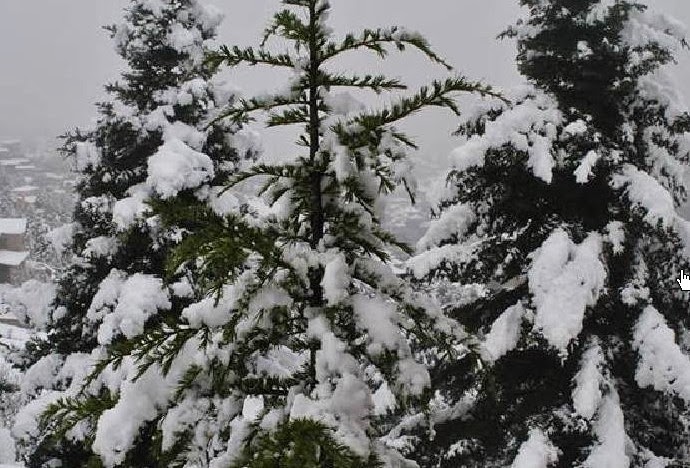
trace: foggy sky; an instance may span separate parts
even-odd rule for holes
[[[93,103],[103,97],[103,85],[116,77],[122,65],[102,25],[119,22],[126,0],[0,0],[0,137],[13,137],[28,140],[54,137],[75,126],[87,124],[94,115]],[[495,40],[496,35],[516,18],[519,10],[516,0],[333,0],[332,25],[337,33],[369,27],[398,24],[422,32],[440,54],[448,59],[460,73],[474,79],[480,79],[499,87],[507,87],[521,82],[514,65],[514,42]],[[220,31],[219,43],[254,46],[280,0],[217,0],[212,2],[227,14]],[[442,68],[430,64],[413,52],[400,56],[393,55],[386,65],[366,54],[353,54],[337,66],[345,70],[352,67],[375,73],[384,72],[403,79],[414,88],[436,77],[446,76]],[[436,164],[454,145],[447,135],[458,123],[447,112],[433,111],[413,118],[407,127],[434,156]],[[267,91],[281,82],[282,76],[273,70],[236,70],[229,78],[247,92]],[[648,5],[690,24],[690,0],[650,0]],[[675,71],[677,80],[686,95],[690,97],[690,52],[686,52]],[[278,151],[281,137],[268,136],[267,150]]]

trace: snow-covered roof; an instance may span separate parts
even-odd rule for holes
[[[36,203],[37,199],[37,197],[35,196],[26,196],[23,198],[24,202],[31,204]]]
[[[6,148],[2,147],[0,147],[0,153],[5,153],[10,151]]]
[[[6,345],[16,347],[23,347],[27,341],[31,338],[31,333],[15,316],[10,314],[11,315],[0,315],[0,343],[4,343]],[[0,463],[0,468],[21,468],[21,465],[9,465]]]
[[[16,169],[21,170],[35,170],[37,167],[34,165],[18,165],[17,164]]]
[[[21,141],[17,139],[6,139],[8,140],[4,140],[0,141],[0,144],[9,146],[10,145],[16,145],[21,143]]]
[[[13,158],[15,159],[0,160],[0,165],[5,166],[15,166],[25,164],[30,162],[31,161],[25,158]]]
[[[0,218],[0,234],[22,234],[26,232],[26,226],[27,222],[25,218]]]
[[[17,188],[12,189],[12,192],[31,192],[39,189],[37,188],[39,187],[28,185],[24,185],[26,186],[15,187]]]
[[[0,265],[13,266],[17,266],[21,264],[28,256],[30,252],[22,251],[18,252],[5,250],[0,250]]]

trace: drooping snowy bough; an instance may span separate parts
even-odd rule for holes
[[[529,12],[508,34],[518,38],[520,70],[531,84],[513,94],[513,106],[495,105],[461,128],[466,140],[452,155],[454,165],[436,217],[410,265],[411,273],[442,291],[466,290],[470,285],[481,292],[470,304],[448,301],[448,313],[480,337],[473,354],[454,366],[437,369],[442,388],[434,438],[417,456],[432,466],[598,467],[675,466],[690,459],[690,350],[687,342],[690,297],[676,282],[681,269],[688,270],[690,255],[688,223],[677,211],[686,198],[684,175],[690,157],[690,117],[682,108],[665,67],[681,47],[685,30],[676,22],[634,2],[618,0],[522,0]],[[472,366],[478,378],[463,377]]]

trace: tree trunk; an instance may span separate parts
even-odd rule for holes
[[[321,184],[323,175],[317,158],[320,147],[320,124],[318,104],[318,80],[320,72],[319,67],[317,28],[316,1],[312,0],[309,9],[309,32],[310,66],[309,111],[310,121],[308,125],[310,146],[310,166],[311,207],[310,220],[311,235],[310,244],[312,248],[317,248],[324,235],[324,219]],[[323,305],[323,293],[321,284],[323,275],[322,269],[314,269],[310,275],[310,285],[312,296],[312,306],[319,307]]]

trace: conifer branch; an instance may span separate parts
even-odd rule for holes
[[[281,126],[297,124],[305,124],[309,122],[309,112],[305,105],[297,109],[288,109],[278,113],[270,113],[265,124],[269,127]]]
[[[454,99],[454,94],[461,92],[478,93],[483,96],[491,96],[503,99],[501,95],[488,86],[477,82],[471,82],[462,76],[454,78],[449,78],[444,81],[433,81],[430,87],[422,87],[414,96],[403,99],[388,109],[355,117],[351,123],[359,124],[368,129],[375,128],[391,124],[411,115],[426,107],[431,106],[449,108],[455,115],[460,115],[460,111]]]
[[[298,95],[289,96],[279,95],[275,95],[267,97],[255,97],[247,100],[242,98],[237,105],[228,109],[213,120],[210,125],[224,119],[228,118],[234,123],[240,125],[248,123],[255,120],[252,114],[259,111],[268,111],[280,107],[298,105],[302,106],[309,103],[302,92]]]
[[[274,15],[272,24],[265,30],[261,43],[261,47],[265,46],[269,38],[276,35],[280,36],[289,40],[303,42],[309,33],[309,25],[305,24],[294,12],[284,9]],[[306,5],[298,5],[301,6],[308,6]]]
[[[418,149],[418,145],[404,133],[397,131],[392,131],[392,133],[391,133],[394,138],[402,143],[406,146],[413,149]]]
[[[224,63],[229,66],[236,66],[240,64],[246,64],[251,66],[260,65],[267,65],[277,67],[294,68],[295,65],[292,57],[287,54],[273,54],[267,51],[262,48],[256,51],[251,47],[243,49],[237,46],[229,47],[224,44],[218,51],[209,53],[206,60],[214,69]]]
[[[421,52],[432,61],[443,66],[448,70],[452,70],[452,67],[436,53],[431,48],[427,40],[419,34],[409,32],[402,28],[397,26],[387,28],[379,28],[374,30],[366,29],[357,36],[353,34],[349,34],[339,43],[330,42],[326,44],[320,57],[320,62],[325,62],[346,52],[361,49],[366,49],[373,52],[381,58],[386,58],[388,52],[385,46],[392,45],[400,51],[404,51],[408,45],[415,48]]]
[[[362,77],[356,76],[349,77],[337,75],[327,75],[320,84],[326,87],[342,87],[365,88],[370,89],[378,94],[385,90],[403,90],[408,87],[396,79],[390,79],[383,75],[371,76],[373,75],[366,75]]]
[[[259,176],[269,176],[276,179],[283,178],[292,178],[296,174],[297,168],[294,166],[286,164],[282,165],[257,164],[247,171],[239,172],[231,179],[226,187],[226,189],[237,185],[251,178]]]
[[[97,396],[80,394],[78,397],[64,397],[47,406],[40,416],[39,420],[42,426],[52,427],[52,433],[50,437],[55,440],[63,439],[69,431],[82,421],[87,420],[93,420],[107,410],[115,406],[117,400],[109,391],[105,390]]]

